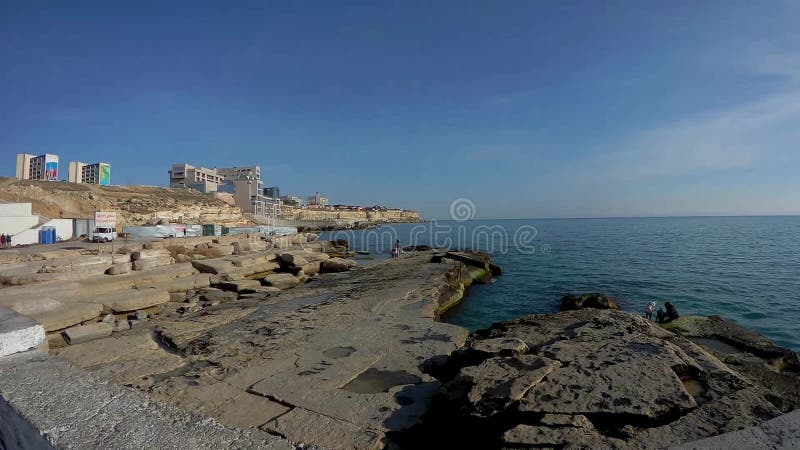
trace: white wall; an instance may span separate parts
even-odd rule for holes
[[[0,217],[0,233],[14,235],[37,225],[39,220],[39,215],[34,216],[20,217],[21,216],[13,217]]]
[[[0,203],[0,233],[10,234],[13,235],[38,224],[39,219],[39,215],[32,215],[32,208],[31,203]]]
[[[56,235],[65,240],[70,239],[73,234],[73,223],[72,219],[53,219],[48,221],[44,224],[35,228],[30,228],[13,235],[12,240],[12,246],[21,245],[34,244],[39,242],[39,231],[42,226],[56,227]]]
[[[32,216],[32,207],[31,203],[0,203],[0,220],[6,217],[19,216]]]

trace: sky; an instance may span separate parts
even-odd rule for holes
[[[170,164],[180,162],[211,167],[259,164],[266,186],[278,185],[282,194],[310,195],[319,190],[335,203],[394,206],[421,211],[428,218],[447,218],[455,199],[470,199],[476,218],[579,217],[697,215],[800,214],[800,1],[413,1],[205,1],[60,2],[0,1],[0,176],[14,176],[15,153],[58,153],[63,177],[70,160],[111,162],[113,184],[167,185]]]

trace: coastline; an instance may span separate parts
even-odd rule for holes
[[[423,443],[470,444],[471,431],[456,438],[442,428],[481,431],[488,448],[505,445],[608,445],[620,447],[665,443],[661,428],[673,429],[669,442],[679,444],[731,431],[730,426],[756,426],[795,408],[799,394],[793,352],[775,347],[764,338],[723,320],[685,318],[671,325],[676,334],[629,313],[589,309],[556,314],[529,316],[473,332],[439,320],[444,312],[463,300],[473,282],[486,282],[500,271],[482,254],[410,250],[400,258],[372,262],[357,269],[317,275],[323,261],[347,249],[342,242],[316,241],[313,235],[274,239],[231,237],[207,243],[203,238],[166,240],[157,248],[138,250],[156,261],[165,250],[209,253],[189,263],[174,263],[118,275],[79,275],[53,270],[57,279],[2,289],[3,303],[36,317],[53,318],[36,310],[55,307],[51,301],[80,305],[90,293],[128,291],[119,301],[133,301],[140,309],[135,326],[117,331],[120,313],[115,315],[113,333],[70,346],[58,339],[60,325],[49,325],[52,358],[67,361],[101,379],[125,385],[155,401],[210,418],[224,426],[261,431],[280,441],[326,448],[417,447]],[[608,380],[607,394],[616,400],[593,413],[591,403],[572,409],[553,395],[545,412],[518,412],[528,393],[562,389],[577,392],[594,386],[595,377]],[[661,371],[675,383],[656,400],[677,406],[681,416],[649,403],[653,388],[637,390],[633,382]],[[720,425],[727,396],[733,396],[760,413],[744,414],[730,425]],[[562,360],[584,361],[595,374],[582,382],[569,375]],[[170,291],[167,301],[150,307],[139,294],[160,288]],[[606,415],[619,413],[619,420],[632,428],[607,430]],[[86,271],[93,273],[110,263],[87,254]],[[683,420],[691,422],[693,414],[712,426],[674,429]],[[84,294],[75,304],[56,291],[67,286]],[[663,354],[664,367],[652,365],[647,345]],[[602,363],[617,367],[619,355],[626,355],[625,370],[605,372]],[[295,287],[261,286],[265,276]],[[77,317],[84,327],[109,320]],[[596,345],[620,346],[609,354],[598,353]],[[722,342],[739,350],[707,344],[712,340]],[[72,253],[70,267],[75,270],[80,259]],[[718,374],[735,374],[732,385]],[[641,411],[615,402],[624,398]],[[492,392],[489,403],[474,403]],[[36,268],[41,261],[14,266]],[[52,299],[30,303],[31,296]],[[665,385],[662,377],[656,377],[654,386]],[[635,329],[619,338],[618,331]],[[572,378],[568,388],[558,383]],[[677,364],[688,368],[674,373]]]

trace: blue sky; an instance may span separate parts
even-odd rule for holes
[[[1,2],[0,12],[0,175],[13,176],[15,152],[58,153],[64,166],[71,160],[111,162],[113,183],[166,185],[169,164],[186,161],[204,167],[261,164],[265,183],[305,197],[319,190],[338,203],[385,204],[421,210],[428,218],[446,217],[453,199],[470,198],[479,217],[565,217],[800,213],[800,1],[704,1],[645,2],[551,1],[458,1],[341,2],[337,1],[257,2]]]

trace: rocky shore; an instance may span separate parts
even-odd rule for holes
[[[713,448],[726,445],[704,439],[737,431],[736,437],[771,434],[787,440],[800,402],[798,355],[722,318],[682,317],[663,326],[620,310],[613,298],[595,294],[564,297],[561,313],[526,316],[474,332],[438,320],[442,313],[459,302],[473,283],[486,283],[503,272],[483,254],[408,247],[402,258],[359,265],[343,257],[350,253],[346,242],[318,241],[312,233],[283,238],[249,236],[168,240],[106,256],[66,253],[0,260],[0,273],[11,286],[0,289],[0,303],[45,325],[52,354],[100,378],[233,429],[246,429],[297,447],[338,448],[661,448],[684,445]]]
[[[556,314],[534,315],[500,323],[471,334],[463,347],[447,358],[430,362],[426,370],[442,382],[433,407],[414,430],[392,436],[402,448],[412,448],[426,443],[483,448],[665,448],[756,426],[800,407],[800,364],[796,353],[775,346],[765,338],[719,318],[683,317],[662,327],[639,316],[611,309],[573,309]],[[458,429],[462,432],[442,438],[435,430]]]

